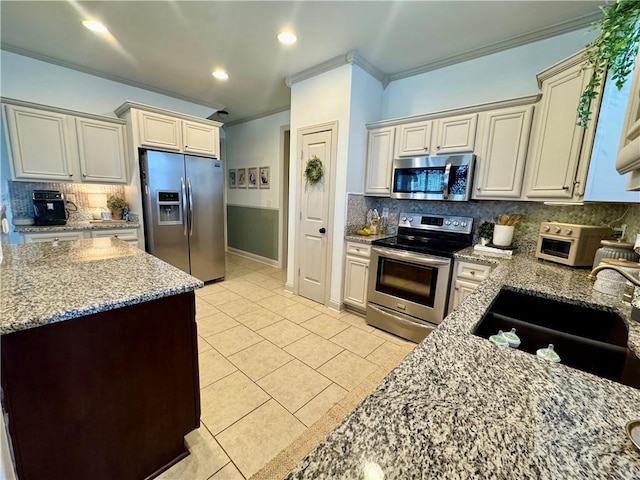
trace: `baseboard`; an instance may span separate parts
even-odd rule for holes
[[[275,260],[264,257],[248,252],[236,249],[232,247],[227,247],[227,251],[236,255],[243,257],[274,267],[279,268],[279,261]]]
[[[344,307],[342,303],[343,302],[332,300],[330,299],[328,303],[327,307],[338,312],[340,312],[344,311]]]
[[[286,291],[290,293],[295,294],[294,287],[294,285],[292,284],[286,283],[284,288],[285,290]]]

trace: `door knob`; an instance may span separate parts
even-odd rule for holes
[[[323,234],[326,233],[326,229],[323,227],[319,229],[319,233]]]

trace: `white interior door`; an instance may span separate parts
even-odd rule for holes
[[[299,269],[298,286],[299,295],[321,303],[325,302],[327,253],[329,218],[329,207],[330,173],[332,149],[332,130],[326,130],[302,135],[300,169],[300,204],[298,246],[298,265]],[[322,160],[324,174],[321,180],[314,185],[306,184],[303,174],[307,161],[315,156]]]

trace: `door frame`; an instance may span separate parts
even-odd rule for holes
[[[329,197],[327,227],[327,252],[325,262],[325,280],[323,305],[328,306],[330,303],[331,269],[333,253],[333,244],[335,200],[335,174],[337,163],[338,120],[297,129],[297,149],[295,153],[296,165],[296,174],[298,178],[296,182],[297,190],[296,196],[294,258],[294,272],[293,293],[299,294],[300,243],[301,199],[304,188],[304,182],[302,174],[302,150],[303,136],[309,134],[331,131],[332,138],[329,181],[328,185],[329,189],[328,193]],[[297,150],[301,152],[301,156],[297,156]]]
[[[278,230],[279,232],[279,256],[278,267],[282,269],[287,269],[288,251],[288,228],[289,222],[288,220],[291,198],[289,194],[291,178],[290,171],[290,157],[291,137],[290,124],[280,126],[280,184],[279,201],[280,209]],[[289,132],[289,141],[287,146],[286,137],[286,132]]]

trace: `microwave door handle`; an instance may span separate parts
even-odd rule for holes
[[[187,223],[188,223],[186,211],[187,207],[187,199],[185,182],[183,177],[181,177],[180,182],[181,180],[182,202],[182,208],[183,216],[182,214],[183,222],[183,235],[186,236],[187,234]]]
[[[451,167],[452,165],[450,159],[446,164],[444,174],[443,196],[443,199],[448,199],[449,193],[449,184]]]
[[[413,254],[409,252],[402,252],[389,249],[374,247],[372,250],[382,256],[389,258],[406,261],[412,261],[419,264],[430,266],[444,266],[450,264],[450,260],[446,259],[441,259]]]

